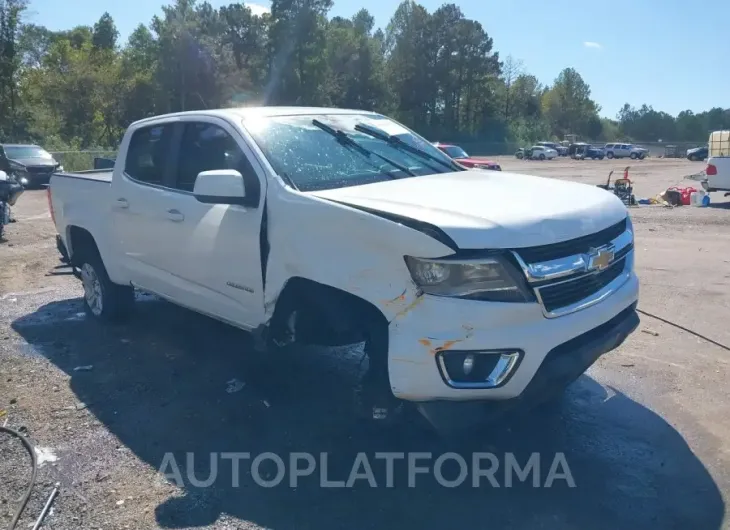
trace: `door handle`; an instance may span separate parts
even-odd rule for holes
[[[175,209],[168,209],[167,211],[167,215],[168,219],[174,222],[180,222],[184,220],[184,216],[179,210]]]
[[[124,198],[117,198],[115,202],[115,206],[118,208],[125,209],[129,208],[129,204],[127,200]]]

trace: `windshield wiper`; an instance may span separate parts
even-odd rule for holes
[[[331,135],[340,143],[346,146],[350,146],[368,158],[375,156],[401,171],[411,176],[415,176],[415,174],[408,168],[378,153],[369,150],[347,135],[344,131],[336,129],[316,119],[312,119],[312,124]]]
[[[388,134],[373,128],[359,124],[356,124],[355,130],[386,142],[403,150],[408,151],[421,157],[422,158],[428,159],[441,165],[452,171],[460,169],[453,164],[448,162],[406,142],[397,136]]]

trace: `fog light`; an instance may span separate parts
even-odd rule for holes
[[[464,359],[462,368],[465,375],[469,375],[472,371],[474,366],[474,355],[472,354],[468,354]]]
[[[500,386],[505,383],[516,368],[523,352],[516,350],[472,351],[459,351],[450,350],[437,353],[437,364],[442,377],[447,384],[454,388],[492,388]]]

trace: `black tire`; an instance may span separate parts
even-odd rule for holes
[[[545,154],[540,154],[539,157],[540,160],[545,160],[546,158]]]
[[[630,157],[632,160],[636,160],[638,157],[639,156],[635,153],[631,153],[630,156]]]
[[[134,306],[134,290],[131,286],[117,285],[110,280],[101,258],[96,249],[87,249],[75,262],[75,266],[78,268],[84,289],[84,309],[90,315],[101,320],[111,322],[121,321],[130,315]]]
[[[519,153],[519,152],[515,154],[515,157],[518,159],[522,159],[524,157],[523,153]]]
[[[638,158],[641,160],[645,159],[646,155],[642,153]]]
[[[604,158],[604,156],[599,156],[598,158],[599,160],[603,160]]]
[[[613,159],[614,157],[614,156],[613,152],[608,152],[606,155],[607,158],[609,159]]]

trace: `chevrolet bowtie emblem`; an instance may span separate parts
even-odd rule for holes
[[[615,252],[612,246],[604,247],[596,249],[591,249],[588,255],[588,269],[591,271],[601,271],[609,267],[613,261]]]

